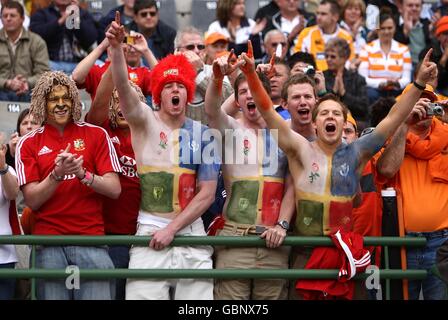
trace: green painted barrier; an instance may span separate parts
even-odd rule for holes
[[[207,278],[232,279],[240,278],[263,279],[333,279],[337,278],[338,270],[311,270],[289,269],[218,269],[202,270],[180,269],[80,269],[79,274],[81,278],[90,279],[129,278],[167,278],[171,279],[176,278],[192,279]],[[47,279],[64,278],[73,273],[60,269],[0,269],[0,278],[43,278]],[[422,270],[380,270],[380,277],[391,279],[400,279],[404,278],[423,279],[426,277],[426,271]],[[355,275],[354,279],[363,279],[368,278],[369,274],[363,273]]]
[[[219,269],[203,270],[181,269],[110,269],[80,269],[79,274],[80,278],[91,279],[132,278],[185,278],[189,279],[200,278],[232,279],[241,278],[259,279],[263,278],[268,279],[336,279],[338,275],[338,270],[268,269]],[[0,236],[0,244],[25,244],[32,245],[31,269],[0,269],[0,278],[32,278],[32,299],[35,299],[35,279],[65,278],[73,272],[73,268],[68,271],[57,269],[35,269],[35,245],[53,246],[60,245],[92,246],[105,245],[123,245],[148,246],[152,237],[136,236],[33,236],[23,235],[21,236]],[[176,237],[170,246],[197,245],[227,246],[234,247],[264,247],[266,241],[257,236],[233,237],[216,236],[190,237]],[[426,245],[426,238],[386,237],[364,237],[364,246],[385,246],[385,252],[388,253],[387,246],[421,247]],[[284,246],[335,246],[329,237],[305,237],[287,236],[283,243]],[[426,270],[397,270],[385,269],[379,271],[379,276],[383,279],[425,279],[427,275]],[[353,279],[364,279],[370,276],[366,273],[356,275]],[[389,281],[387,281],[385,292],[389,292]]]
[[[0,236],[0,244],[60,245],[126,245],[147,246],[152,237],[140,236],[27,236]],[[235,237],[218,236],[188,237],[175,237],[172,246],[191,245],[206,245],[239,247],[243,246],[250,247],[264,247],[266,241],[257,236]],[[407,238],[391,237],[365,237],[364,242],[365,246],[421,246],[425,246],[427,239],[412,237]],[[288,246],[333,246],[331,239],[327,237],[304,237],[288,236],[284,241],[283,245]]]

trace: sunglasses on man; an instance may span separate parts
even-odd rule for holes
[[[191,44],[184,46],[178,48],[184,48],[190,51],[194,50],[196,48],[199,50],[203,50],[205,49],[205,45],[201,44]]]
[[[155,17],[157,15],[157,11],[143,11],[145,12],[140,12],[139,15],[144,18],[148,17],[149,14],[151,17]]]
[[[286,46],[286,42],[275,42],[271,43],[271,46],[274,48],[276,48],[279,44],[283,46],[284,47]]]

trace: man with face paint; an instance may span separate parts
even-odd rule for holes
[[[140,101],[137,94],[128,83],[125,59],[120,46],[124,36],[124,30],[115,19],[106,34],[111,46],[111,69],[114,82],[120,98],[120,106],[130,128],[142,193],[138,222],[137,235],[153,236],[148,247],[133,247],[130,251],[129,269],[212,269],[212,247],[169,246],[176,235],[200,236],[205,234],[201,216],[214,200],[219,166],[213,156],[206,160],[204,149],[209,145],[200,141],[207,127],[184,116],[187,103],[192,101],[195,89],[195,70],[184,55],[170,55],[159,62],[152,72],[151,90],[154,103],[159,107],[156,112]],[[126,287],[126,299],[149,299],[166,300],[171,298],[171,291],[173,299],[213,299],[213,279],[185,279],[174,280],[128,279]]]
[[[81,114],[81,104],[75,83],[64,72],[45,72],[38,81],[33,91],[30,109],[30,114],[40,123],[44,123],[42,127],[24,136],[18,144],[16,152],[16,165],[19,181],[26,203],[33,211],[36,217],[33,234],[42,235],[104,235],[104,226],[102,212],[102,195],[114,199],[120,197],[121,187],[117,173],[121,170],[112,142],[104,129],[79,121]],[[71,265],[75,265],[82,269],[112,269],[113,265],[105,247],[83,246],[41,246],[36,250],[36,268],[49,269],[64,269]],[[82,280],[79,290],[67,289],[64,279],[38,280],[38,299],[82,300],[87,299],[111,299],[113,294],[109,280]]]
[[[293,132],[287,124],[272,108],[272,103],[256,75],[253,59],[249,50],[248,54],[243,53],[241,57],[246,63],[240,67],[248,79],[249,88],[253,93],[255,104],[265,120],[269,128],[278,130],[278,141],[280,148],[287,154],[290,171],[294,181],[297,214],[295,227],[298,234],[304,236],[319,236],[333,234],[339,230],[344,231],[352,231],[352,212],[353,200],[357,192],[360,177],[363,169],[368,160],[379,150],[386,140],[400,125],[412,110],[412,106],[418,99],[426,84],[437,76],[437,66],[429,60],[431,52],[426,55],[413,86],[391,110],[387,117],[380,123],[372,134],[365,136],[350,144],[342,144],[342,133],[344,124],[347,118],[347,108],[333,96],[328,96],[319,101],[312,113],[312,119],[318,138],[312,142]]]
[[[238,64],[232,65],[229,57],[220,57],[213,62],[213,75],[206,93],[205,107],[210,126],[219,130],[224,138],[223,177],[226,190],[226,201],[224,205],[223,215],[225,222],[217,234],[221,236],[243,236],[257,234],[266,240],[266,248],[216,248],[216,269],[233,268],[249,269],[254,268],[288,269],[289,247],[280,247],[286,235],[294,211],[293,188],[285,188],[285,180],[287,172],[287,161],[284,153],[279,149],[275,139],[266,127],[266,123],[255,106],[255,98],[248,85],[248,81],[244,74],[240,74],[235,81],[234,88],[236,105],[242,109],[242,118],[237,120],[226,114],[219,104],[224,77],[234,71]],[[287,298],[287,279],[218,279],[215,283],[215,299],[253,299],[257,300],[268,299],[275,300]],[[266,76],[260,75],[265,90],[270,91],[270,84]],[[234,161],[233,155],[242,161]]]
[[[137,224],[137,218],[141,199],[140,182],[138,176],[134,152],[132,148],[130,128],[120,109],[120,103],[117,91],[114,87],[111,70],[112,69],[108,68],[101,80],[97,89],[97,94],[91,105],[89,112],[86,116],[86,121],[104,128],[110,136],[118,157],[123,174],[119,176],[122,189],[121,196],[117,199],[103,198],[103,214],[105,226],[105,233],[111,235],[135,235]],[[109,254],[114,264],[115,268],[122,268],[127,269],[129,262],[129,251],[130,247],[126,245],[108,247]],[[116,300],[124,300],[126,279],[116,279]],[[141,90],[132,80],[128,82],[138,94],[140,101],[146,102],[145,98]]]

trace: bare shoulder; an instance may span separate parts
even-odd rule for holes
[[[291,131],[292,133],[290,137],[291,137],[292,141],[291,142],[291,155],[300,159],[303,160],[306,158],[306,155],[310,155],[312,152],[313,148],[313,144],[300,134],[292,130]],[[279,137],[280,140],[283,137]]]
[[[138,112],[137,121],[129,121],[130,128],[131,127],[139,127],[140,129],[143,127],[151,127],[151,123],[153,123],[156,121],[161,121],[159,120],[158,120],[155,114],[158,111],[154,111],[153,107],[151,107],[145,103],[141,102],[139,104]]]

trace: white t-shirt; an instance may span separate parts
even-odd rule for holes
[[[297,16],[292,19],[294,20],[289,20],[283,17],[281,17],[281,26],[282,32],[289,35],[295,26],[299,24],[300,22],[300,15],[297,15]]]
[[[248,22],[249,24],[248,26],[240,27],[236,30],[235,40],[235,44],[242,44],[247,43],[251,34],[251,32],[256,23],[253,19],[248,18]],[[227,28],[228,27],[222,27],[219,22],[220,21],[215,21],[210,24],[210,25],[208,29],[207,34],[212,34],[210,33],[217,32],[223,34],[225,37],[230,38],[230,34]]]
[[[2,183],[0,181],[0,235],[12,235],[12,230],[10,224],[9,217],[9,213],[10,201],[6,199],[3,189]],[[15,249],[15,245],[0,245],[0,264],[4,264],[8,263],[17,262],[17,258]],[[8,170],[12,175],[16,176],[15,170],[9,166]]]

